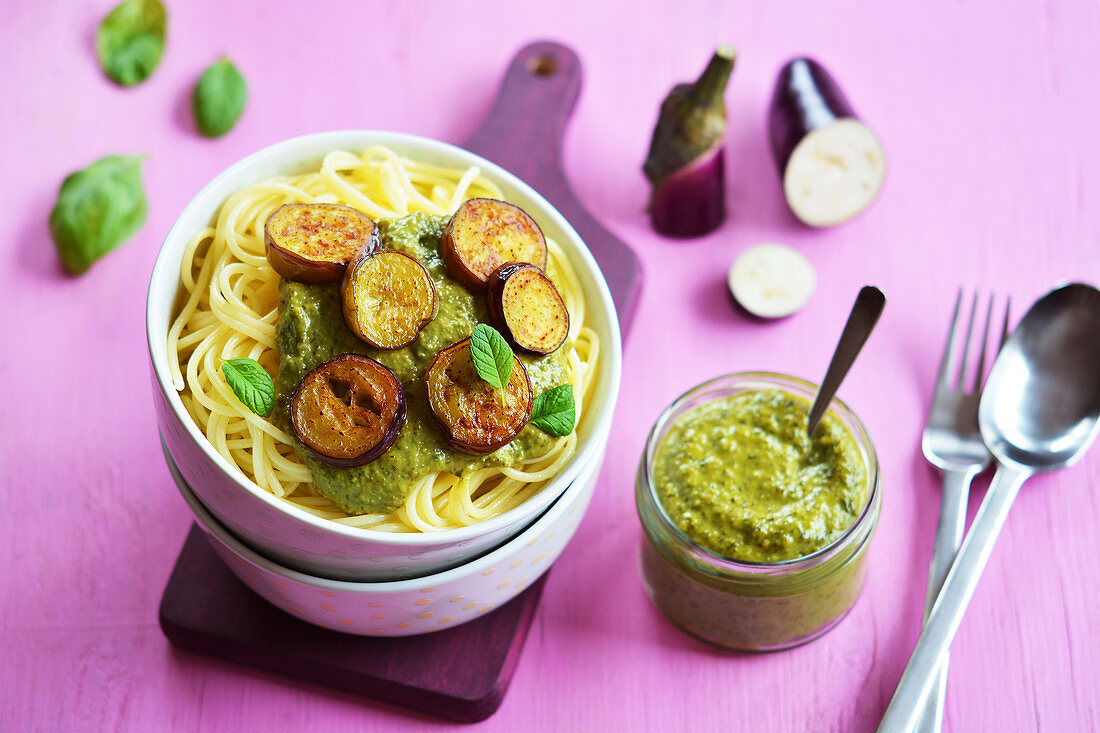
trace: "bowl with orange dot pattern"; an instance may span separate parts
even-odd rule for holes
[[[473,619],[503,605],[537,580],[554,562],[573,535],[586,510],[595,485],[596,474],[577,479],[534,523],[493,551],[451,569],[418,578],[380,582],[340,581],[309,575],[278,564],[245,546],[210,514],[168,456],[168,465],[174,480],[199,525],[222,560],[240,580],[273,605],[305,621],[340,632],[383,637],[408,636],[446,629]]]

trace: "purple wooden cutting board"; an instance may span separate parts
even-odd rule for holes
[[[169,579],[160,608],[160,622],[166,636],[179,647],[275,673],[282,674],[464,722],[483,720],[498,708],[510,682],[541,595],[546,575],[498,610],[458,627],[426,635],[391,639],[353,636],[310,625],[272,606],[237,580],[221,561],[197,526],[193,526]],[[576,199],[565,180],[561,162],[561,137],[580,90],[581,68],[576,54],[560,44],[539,42],[520,50],[507,73],[491,113],[465,146],[513,172],[540,192],[568,219],[588,245],[608,281],[624,333],[628,330],[640,288],[640,265],[635,254],[589,215]]]

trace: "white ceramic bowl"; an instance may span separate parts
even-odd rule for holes
[[[478,156],[451,145],[411,135],[372,131],[344,131],[309,135],[288,140],[255,153],[219,175],[188,204],[168,234],[153,269],[147,301],[147,331],[153,375],[153,394],[161,435],[182,476],[217,520],[249,545],[285,565],[313,575],[355,581],[380,581],[423,576],[456,566],[503,543],[540,515],[571,483],[588,484],[598,473],[618,392],[621,369],[621,342],[617,318],[608,288],[590,252],[575,231],[545,199],[510,173]],[[316,170],[325,154],[335,150],[359,151],[380,144],[418,160],[455,167],[477,166],[501,188],[506,198],[532,214],[548,236],[558,241],[569,257],[583,286],[590,322],[602,341],[601,363],[591,405],[578,428],[581,437],[578,451],[560,473],[530,500],[503,515],[469,527],[430,533],[386,533],[350,527],[314,516],[261,489],[213,448],[186,410],[168,372],[167,334],[181,287],[178,279],[184,249],[193,233],[210,224],[224,200],[238,189],[273,176]]]
[[[407,636],[451,628],[503,605],[540,577],[556,559],[574,533],[587,508],[595,485],[595,473],[573,482],[559,499],[527,529],[486,555],[455,568],[419,578],[386,582],[349,582],[310,576],[275,563],[245,546],[205,509],[170,458],[166,456],[174,480],[202,530],[230,570],[242,581],[270,603],[303,620],[332,630],[371,636]]]

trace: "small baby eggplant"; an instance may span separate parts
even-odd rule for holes
[[[531,417],[533,401],[532,390],[528,375],[522,363],[513,355],[513,369],[502,393],[479,376],[471,358],[470,342],[469,337],[440,351],[429,366],[425,378],[429,406],[434,417],[450,445],[459,450],[476,455],[488,454],[509,443],[522,429]]]
[[[415,341],[421,329],[433,320],[438,311],[438,296],[431,276],[417,259],[405,253],[393,250],[382,250],[358,258],[348,269],[341,286],[344,317],[348,327],[362,339],[373,346],[384,349],[398,349]]]
[[[267,258],[273,269],[286,279],[307,283],[337,282],[342,279],[349,263],[362,254],[373,252],[379,245],[380,239],[377,224],[363,213],[350,207],[332,204],[285,204],[274,211],[265,222],[264,233]]]
[[[777,79],[770,107],[768,124],[772,153],[782,181],[786,202],[794,215],[806,225],[818,227],[830,226],[849,220],[865,209],[877,196],[885,175],[885,155],[880,141],[866,125],[857,119],[855,112],[838,85],[823,66],[810,58],[794,58],[782,68]]]
[[[506,263],[494,271],[490,277],[486,294],[490,318],[497,328],[514,347],[534,354],[548,354],[558,349],[567,338],[569,327],[569,313],[554,283],[537,267],[524,263]]]
[[[303,378],[291,399],[290,411],[292,428],[297,438],[327,464],[343,468],[363,465],[381,456],[396,439],[406,414],[406,404],[402,387],[393,372],[375,360],[356,354],[344,354],[320,365]]]
[[[667,236],[683,238],[701,236],[715,230],[725,218],[724,138],[726,127],[726,109],[723,95],[734,65],[735,52],[730,46],[719,46],[702,74],[694,83],[676,85],[662,103],[643,171],[651,183],[652,193],[649,207],[651,222],[655,230]]]
[[[440,248],[441,255],[450,275],[473,292],[484,292],[489,275],[504,262],[526,262],[545,269],[548,253],[545,238],[537,223],[519,207],[499,200],[482,198],[469,200],[461,205],[444,227]]]

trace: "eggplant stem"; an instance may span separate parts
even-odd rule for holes
[[[690,95],[694,104],[700,107],[707,107],[722,97],[727,86],[736,58],[736,52],[732,46],[723,45],[717,47],[708,64],[698,79],[691,87]]]

